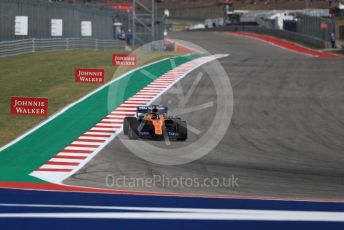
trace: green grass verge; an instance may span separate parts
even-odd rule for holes
[[[26,96],[49,97],[49,115],[53,114],[65,106],[80,98],[101,85],[95,84],[78,84],[74,82],[74,75],[75,67],[94,68],[105,68],[106,74],[106,83],[113,78],[115,71],[117,76],[118,75],[129,70],[131,68],[122,68],[116,72],[116,68],[111,66],[111,57],[116,51],[90,51],[80,50],[81,51],[58,52],[28,54],[24,55],[10,57],[0,58],[0,83],[1,87],[0,94],[0,146],[4,145],[26,131],[44,120],[44,117],[19,116],[14,116],[10,115],[10,96]],[[175,55],[175,53],[155,52],[157,53],[139,54],[139,66],[167,56]],[[123,51],[117,51],[117,52],[123,53]]]

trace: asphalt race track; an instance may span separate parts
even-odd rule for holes
[[[125,135],[117,138],[76,174],[65,181],[66,184],[126,190],[187,193],[214,195],[262,196],[284,198],[311,198],[344,199],[344,192],[344,98],[343,60],[314,58],[290,52],[253,39],[206,32],[184,32],[170,35],[171,38],[185,40],[199,45],[212,53],[229,53],[229,57],[220,60],[230,79],[234,94],[233,114],[229,128],[222,139],[212,151],[202,158],[187,164],[177,165],[160,165],[142,159],[127,149],[123,142],[127,143]],[[212,71],[196,70],[181,81],[179,85],[163,95],[157,103],[169,105],[172,113],[186,119],[192,128],[189,139],[185,142],[159,142],[149,141],[149,145],[169,151],[173,153],[175,149],[187,146],[200,140],[200,136],[209,130],[211,117],[213,118],[220,104],[216,102],[216,90],[210,76]],[[158,183],[151,187],[128,187],[110,186],[105,183],[109,175],[116,177],[126,176],[130,178],[144,177],[149,178],[158,175],[170,178],[182,176],[186,178],[219,178],[236,176],[239,187],[206,187],[168,186]],[[194,90],[187,101],[183,102],[186,106],[180,106],[180,89],[185,96],[194,86]],[[214,130],[211,138],[219,138]],[[198,105],[211,105],[199,109]],[[140,141],[131,141],[139,145]],[[211,68],[211,63],[204,68]]]

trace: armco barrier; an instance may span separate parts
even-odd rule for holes
[[[38,52],[60,51],[64,51],[79,49],[91,49],[95,50],[118,49],[124,49],[125,43],[121,41],[117,40],[102,40],[98,39],[76,38],[65,38],[63,39],[30,39],[18,40],[12,41],[0,42],[0,57],[6,56],[10,56],[22,54]]]
[[[219,27],[210,29],[206,29],[206,31],[221,31],[226,32],[224,31],[230,32],[237,31],[248,32],[252,32],[254,33],[270,35],[289,40],[301,43],[312,46],[316,48],[325,48],[325,42],[319,38],[306,35],[289,31],[273,29],[270,29],[257,26],[237,25],[235,26]]]

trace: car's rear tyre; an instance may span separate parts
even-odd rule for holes
[[[126,135],[128,135],[129,129],[129,124],[132,120],[133,121],[138,119],[135,117],[125,117],[123,123],[123,133]]]
[[[128,138],[132,140],[138,139],[138,131],[139,123],[137,119],[129,119],[128,122]]]
[[[187,129],[187,125],[186,121],[179,121],[177,124],[177,128],[179,135],[180,136],[176,139],[180,141],[184,141],[188,138]]]

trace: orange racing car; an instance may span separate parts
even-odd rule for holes
[[[123,131],[125,135],[128,135],[129,139],[134,139],[143,138],[160,140],[165,139],[185,141],[187,138],[187,123],[180,118],[176,117],[168,117],[168,107],[164,106],[156,105],[150,106],[141,106],[137,107],[136,117],[125,117],[123,124]]]

